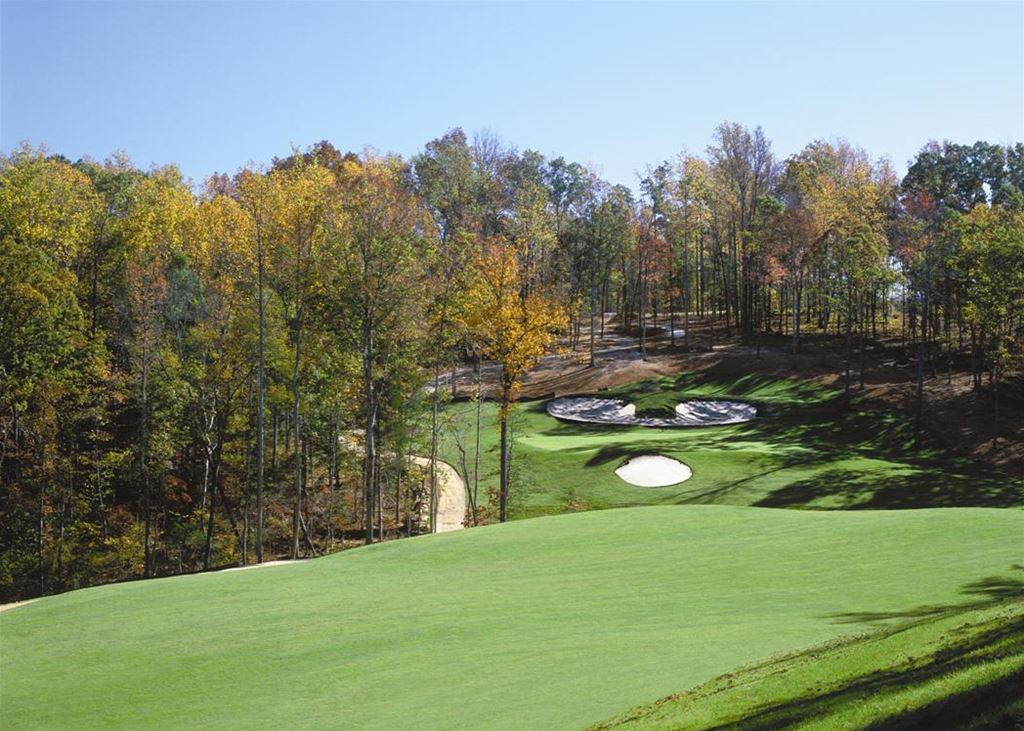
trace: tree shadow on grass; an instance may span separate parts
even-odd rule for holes
[[[996,576],[986,577],[965,585],[959,590],[968,600],[959,603],[935,605],[924,605],[901,611],[879,612],[850,612],[826,616],[839,624],[864,624],[885,623],[895,620],[929,620],[993,606],[1007,601],[1024,599],[1024,578],[1019,574],[1024,573],[1024,566],[1015,563],[1010,569],[1019,573],[1013,576]]]
[[[737,377],[725,377],[712,375],[705,372],[689,372],[678,375],[665,376],[610,388],[605,393],[616,398],[641,398],[655,387],[662,393],[675,395],[678,399],[697,398],[722,398],[753,399],[765,401],[781,400],[795,404],[817,402],[829,399],[836,395],[837,391],[800,379],[776,377],[762,374],[749,374]]]
[[[895,658],[888,668],[844,680],[837,684],[823,671],[822,684],[828,689],[820,691],[821,686],[809,688],[806,695],[762,707],[734,721],[712,728],[745,730],[789,728],[798,727],[814,719],[827,718],[830,712],[864,702],[880,705],[883,695],[922,689],[965,670],[1003,659],[1010,652],[1019,652],[1024,644],[1024,620],[1018,619],[973,634],[967,639],[952,643],[923,659],[903,662]],[[1010,669],[956,694],[948,694],[917,707],[894,703],[892,715],[878,720],[869,728],[902,729],[951,729],[967,723],[983,709],[1017,698],[1024,682],[1024,671]]]
[[[980,463],[953,455],[934,439],[915,433],[912,418],[899,412],[861,410],[841,395],[821,396],[819,387],[808,386],[804,401],[790,401],[787,389],[799,391],[807,384],[783,382],[765,376],[748,376],[728,381],[718,381],[693,374],[657,379],[664,388],[721,387],[721,395],[741,397],[774,389],[784,395],[770,402],[751,400],[759,408],[758,417],[744,424],[683,428],[650,428],[586,424],[551,421],[537,422],[532,434],[548,437],[601,437],[605,444],[566,448],[566,452],[593,453],[584,465],[590,468],[644,454],[668,452],[685,462],[688,451],[740,452],[757,451],[736,482],[714,486],[683,501],[692,502],[714,501],[760,477],[794,467],[818,472],[780,488],[752,504],[762,507],[796,508],[895,509],[938,507],[1011,507],[1024,505],[1024,480],[998,472]],[[876,471],[851,469],[832,464],[858,457],[892,462]],[[543,401],[530,403],[530,413],[545,414]],[[637,429],[651,434],[651,438],[637,440]]]
[[[606,444],[569,447],[565,452],[588,454],[584,468],[593,468],[641,455],[666,453],[687,463],[687,452],[739,453],[759,450],[736,467],[741,474],[735,481],[710,485],[699,493],[690,495],[684,502],[703,502],[718,499],[759,479],[788,469],[815,470],[811,476],[799,475],[795,481],[754,500],[753,506],[778,508],[903,509],[938,507],[1012,507],[1024,505],[1024,482],[963,459],[934,456],[910,460],[902,449],[892,446],[884,425],[857,423],[847,426],[841,423],[800,424],[784,419],[765,420],[763,424],[734,426],[723,432],[712,429],[689,432],[675,440],[660,433],[656,439],[619,439],[605,431],[600,433],[608,438]],[[869,462],[862,468],[831,465],[845,460],[862,458],[889,461],[873,467]],[[902,433],[899,424],[891,432]],[[574,433],[594,432],[574,429]]]
[[[958,473],[938,468],[908,468],[875,472],[837,468],[824,470],[807,479],[800,480],[777,490],[755,503],[756,507],[789,508],[813,506],[821,500],[838,501],[840,505],[828,505],[845,509],[905,509],[947,507],[1014,507],[1024,504],[1020,483],[1009,477]]]
[[[840,708],[850,708],[866,700],[884,708],[883,696],[908,691],[923,691],[929,683],[936,683],[972,668],[980,668],[1024,651],[1024,618],[1018,612],[1015,616],[963,625],[945,635],[941,645],[932,648],[922,647],[920,657],[912,657],[875,651],[885,665],[876,671],[852,677],[835,677],[829,669],[832,665],[814,648],[795,656],[790,662],[807,662],[823,666],[821,680],[803,694],[751,709],[739,718],[711,727],[719,729],[769,729],[797,727],[813,719],[821,719]],[[976,684],[955,693],[932,690],[925,695],[938,697],[917,707],[906,703],[892,703],[892,715],[876,722],[880,728],[911,729],[954,728],[970,722],[982,709],[1004,705],[1018,697],[1024,686],[1024,671],[1016,664],[1003,670],[981,675]],[[960,591],[971,598],[964,603],[913,608],[904,612],[860,612],[833,616],[842,623],[878,622],[901,619],[906,621],[877,635],[840,641],[839,647],[855,652],[860,643],[877,641],[925,623],[979,609],[1014,606],[1024,595],[1024,581],[1016,577],[995,576],[965,585]],[[1024,568],[1014,564],[1013,569],[1019,571]]]
[[[907,620],[894,625],[884,625],[867,635],[848,636],[765,661],[715,679],[682,694],[668,698],[593,728],[607,729],[647,721],[655,725],[703,729],[760,730],[801,727],[811,722],[871,723],[867,728],[903,729],[972,728],[979,717],[1006,729],[1019,728],[1011,708],[1024,690],[1024,668],[1012,659],[1024,656],[1024,618],[1019,601],[1024,589],[1018,577],[990,577],[964,586],[962,592],[972,598],[964,603],[886,615]],[[839,715],[863,709],[877,717],[858,721]],[[911,628],[921,628],[909,645],[898,637]],[[839,615],[861,622],[866,613]],[[948,623],[929,630],[929,624],[947,617]],[[991,613],[966,614],[976,609],[991,609]],[[1013,572],[1024,571],[1021,565],[1013,565]]]

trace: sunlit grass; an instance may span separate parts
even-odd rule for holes
[[[742,665],[929,612],[929,608],[996,602],[1019,557],[1024,511],[983,509],[843,512],[772,510],[716,506],[673,506],[581,513],[380,544],[310,561],[254,570],[108,585],[51,597],[0,614],[0,727],[46,729],[291,728],[578,728],[713,678]]]

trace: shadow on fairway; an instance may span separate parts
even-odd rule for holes
[[[836,708],[847,708],[869,699],[877,700],[888,694],[911,692],[972,668],[981,668],[1024,650],[1024,617],[1018,615],[1009,620],[961,627],[945,644],[918,658],[892,656],[886,668],[828,685],[809,688],[807,694],[757,709],[721,728],[752,730],[795,727],[812,720],[824,718]],[[1007,707],[1018,697],[1024,682],[1024,670],[998,672],[964,692],[954,693],[920,707],[912,707],[886,719],[885,728],[916,729],[957,728],[977,717],[981,711]],[[889,629],[889,635],[901,632],[909,627],[964,613],[1019,601],[1024,595],[1024,579],[1000,576],[987,578],[965,585],[960,592],[972,598],[963,603],[915,608],[904,612],[863,612],[834,615],[840,623],[884,622],[890,620],[909,620]],[[1024,567],[1014,564],[1013,571],[1024,571]],[[851,639],[850,646],[854,648],[860,639]],[[816,662],[812,650],[807,660]]]
[[[1019,506],[1024,500],[1019,486],[1008,476],[984,476],[977,474],[954,473],[939,466],[908,472],[888,472],[879,476],[870,472],[837,468],[824,470],[812,478],[796,482],[777,490],[754,504],[758,507],[789,508],[806,506],[825,498],[834,499],[839,498],[843,509],[904,509],[946,507],[993,507],[1002,508]]]
[[[718,728],[753,730],[797,727],[812,720],[826,718],[830,711],[894,693],[913,691],[971,668],[1003,659],[1008,652],[1019,651],[1024,641],[1024,620],[1018,619],[973,633],[965,640],[955,641],[923,660],[911,660],[909,668],[897,661],[891,667],[850,679],[817,694],[810,687],[808,695],[764,707]],[[958,728],[980,715],[983,710],[997,709],[1017,699],[1024,679],[1024,672],[1018,671],[999,675],[968,690],[886,718],[884,724],[886,729],[915,729]]]
[[[966,584],[961,588],[960,593],[968,597],[967,601],[954,604],[920,606],[906,610],[890,612],[853,612],[827,616],[840,624],[883,623],[899,619],[918,620],[934,619],[973,610],[982,609],[1007,601],[1024,599],[1024,566],[1015,563],[1011,568],[1018,575],[988,577]]]

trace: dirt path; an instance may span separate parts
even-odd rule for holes
[[[4,604],[0,604],[0,612],[6,611],[35,601],[35,598],[26,600]]]
[[[299,563],[299,560],[273,560],[260,563],[253,563],[242,566],[233,567],[205,573],[215,573],[247,570],[285,564],[295,563]]]
[[[465,484],[456,470],[449,464],[439,460],[437,464],[438,486],[438,493],[437,524],[435,532],[440,533],[462,529],[467,503]],[[421,466],[429,468],[430,460],[424,457],[412,457],[412,461]]]

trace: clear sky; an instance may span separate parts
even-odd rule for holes
[[[764,127],[779,157],[791,154],[813,139],[841,136],[893,161],[899,171],[929,138],[1004,143],[1024,140],[1024,2],[956,3],[535,4],[219,2],[56,3],[0,1],[0,146],[5,152],[24,139],[75,159],[85,154],[100,159],[121,148],[140,166],[174,161],[197,182],[213,171],[232,172],[247,161],[264,161],[325,138],[343,150],[370,147],[411,155],[452,126],[490,130],[516,146],[595,165],[610,181],[634,185],[634,172],[686,149],[702,152],[722,119]]]

